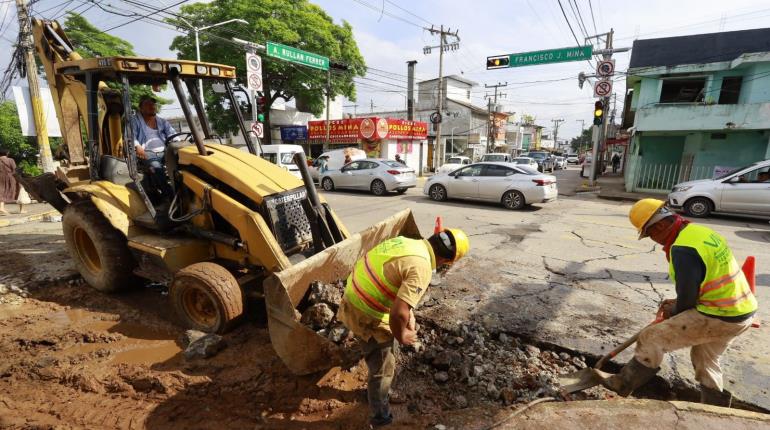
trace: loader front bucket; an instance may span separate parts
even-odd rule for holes
[[[422,238],[410,210],[406,209],[287,269],[273,274],[265,281],[264,285],[270,337],[273,346],[278,355],[294,374],[303,375],[325,370],[335,366],[352,364],[360,358],[356,352],[335,343],[300,323],[300,313],[297,308],[313,281],[328,283],[347,278],[351,272],[357,260],[378,244],[384,240],[398,236]]]

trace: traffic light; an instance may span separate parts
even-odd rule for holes
[[[487,68],[488,70],[492,69],[505,68],[509,67],[510,57],[506,55],[502,56],[487,57]]]
[[[265,104],[266,101],[264,96],[257,96],[257,121],[260,122],[264,122],[264,118]]]
[[[598,126],[602,124],[603,123],[604,111],[604,106],[602,101],[596,101],[595,103],[593,124]]]

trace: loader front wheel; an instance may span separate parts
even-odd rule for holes
[[[190,265],[176,273],[169,290],[170,299],[173,307],[186,326],[209,333],[223,333],[232,328],[235,322],[243,313],[243,299],[240,287],[234,276],[225,268],[217,264],[209,262],[202,262]]]
[[[64,210],[62,222],[65,241],[77,269],[86,282],[94,288],[103,292],[116,292],[127,288],[136,282],[136,278],[133,274],[136,263],[127,245],[127,241],[124,235],[113,227],[91,201],[80,201],[69,205]]]

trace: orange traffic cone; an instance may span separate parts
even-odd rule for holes
[[[434,234],[437,234],[443,230],[442,225],[442,220],[440,216],[438,216],[435,221]]]
[[[742,270],[749,284],[752,293],[755,293],[755,256],[748,256],[745,261],[742,267]]]

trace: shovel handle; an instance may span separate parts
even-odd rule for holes
[[[600,370],[602,366],[606,363],[606,361],[613,358],[618,354],[626,349],[631,345],[636,342],[636,341],[639,336],[640,332],[630,338],[610,352],[602,357],[596,364],[594,367],[594,369]]]

